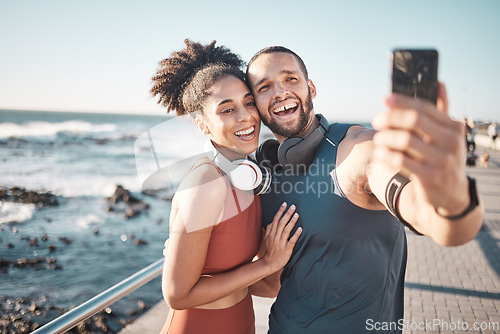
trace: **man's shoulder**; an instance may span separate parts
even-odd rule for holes
[[[344,163],[352,168],[357,167],[356,169],[363,170],[359,168],[367,164],[371,159],[373,151],[373,136],[376,132],[374,130],[359,125],[355,125],[350,127],[343,140],[339,144],[337,156],[337,163],[340,164]]]
[[[381,210],[383,207],[380,202],[370,190],[368,174],[372,166],[372,158],[374,150],[373,138],[375,130],[360,126],[353,126],[348,132],[339,146],[337,156],[337,177],[340,186],[346,195],[347,199],[356,205],[369,210]],[[356,191],[346,192],[347,188]]]
[[[374,129],[367,128],[363,126],[358,125],[354,125],[349,128],[339,146],[339,149],[345,151],[347,150],[349,153],[353,153],[363,148],[371,150],[372,146],[372,140],[375,133]]]

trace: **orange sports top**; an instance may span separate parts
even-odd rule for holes
[[[234,188],[227,179],[223,176],[226,182],[227,190],[222,221],[214,226],[212,232],[208,248],[206,261],[202,273],[204,275],[228,271],[241,265],[252,261],[259,251],[260,245],[262,226],[262,215],[260,197],[238,189]]]

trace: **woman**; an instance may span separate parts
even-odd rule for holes
[[[302,230],[300,229],[289,239],[290,233],[298,218],[293,205],[286,209],[286,202],[280,207],[272,223],[264,232],[262,228],[262,217],[259,197],[235,188],[218,165],[210,159],[204,157],[195,163],[182,182],[172,201],[169,240],[166,246],[162,285],[163,296],[172,309],[162,332],[169,333],[255,333],[255,325],[251,293],[266,296],[276,295],[275,277],[287,262]],[[161,67],[153,78],[152,94],[160,97],[158,102],[180,115],[191,114],[200,130],[209,138],[219,154],[231,161],[244,157],[257,149],[260,126],[260,118],[252,95],[243,80],[244,75],[240,68],[243,64],[240,58],[223,47],[215,47],[215,41],[206,46],[186,40],[186,48],[159,63]],[[263,256],[252,262],[257,253]]]

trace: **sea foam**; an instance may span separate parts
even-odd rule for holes
[[[62,122],[52,123],[40,121],[27,122],[22,124],[8,123],[0,123],[0,138],[8,138],[13,137],[17,138],[32,137],[39,137],[48,136],[53,137],[59,133],[65,132],[70,133],[84,133],[107,132],[111,132],[116,131],[116,124],[94,124],[84,121],[72,120]]]
[[[26,220],[31,219],[35,210],[35,204],[24,204],[8,202],[0,202],[0,224],[5,223],[22,222]]]

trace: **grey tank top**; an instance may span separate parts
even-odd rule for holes
[[[327,333],[401,333],[404,303],[403,299],[404,279],[406,263],[406,238],[403,225],[387,211],[376,211],[364,209],[355,205],[344,196],[336,181],[335,168],[338,145],[351,125],[337,123],[330,126],[328,133],[316,149],[314,161],[306,173],[294,175],[281,169],[274,170],[272,186],[269,193],[261,196],[264,226],[270,223],[282,202],[286,201],[288,205],[295,204],[300,217],[295,228],[302,226],[303,232],[296,245],[292,255],[281,276],[281,289],[269,315],[269,333],[275,334],[308,333],[316,334]],[[373,330],[385,324],[390,331]]]

